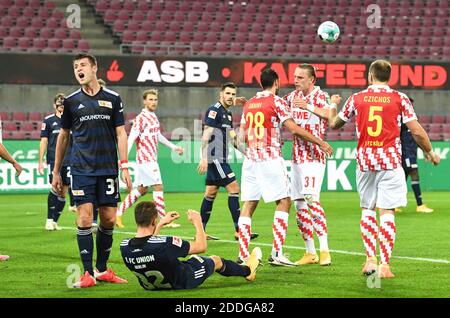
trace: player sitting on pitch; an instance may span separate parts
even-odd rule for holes
[[[138,227],[136,237],[123,240],[120,245],[121,253],[126,266],[136,275],[141,286],[145,289],[191,289],[200,285],[216,271],[223,276],[243,276],[249,281],[253,281],[256,277],[256,270],[262,257],[262,253],[260,247],[255,247],[245,265],[240,265],[232,261],[216,256],[205,257],[191,254],[204,253],[207,247],[206,235],[204,231],[200,214],[192,209],[187,211],[188,220],[194,225],[196,232],[194,242],[188,242],[178,237],[166,236],[157,236],[162,227],[180,217],[177,212],[169,212],[158,222],[158,211],[154,202],[144,201],[135,206],[135,220]],[[186,261],[180,261],[178,257],[186,257],[188,254],[193,256]]]

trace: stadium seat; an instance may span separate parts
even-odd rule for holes
[[[3,122],[10,120],[10,114],[7,112],[0,112],[0,120]]]
[[[443,140],[446,141],[450,141],[450,133],[444,133],[443,136]]]
[[[23,36],[24,34],[24,29],[21,27],[16,27],[18,26],[9,28],[9,35],[10,37],[19,38]]]
[[[15,122],[11,121],[3,121],[2,126],[3,131],[7,132],[16,131],[17,129],[17,124]]]
[[[80,40],[79,42],[78,40],[78,49],[82,51],[89,51],[90,47],[88,41],[84,40]]]
[[[340,140],[354,140],[355,138],[355,136],[353,132],[341,132],[340,135]]]
[[[418,119],[421,124],[427,124],[431,123],[431,117],[430,115],[420,114],[422,115],[418,115]]]
[[[25,131],[12,131],[11,130],[9,139],[18,140],[25,140],[27,135]]]
[[[450,134],[450,125],[444,125],[443,129],[443,133],[446,134]]]
[[[442,133],[442,125],[440,124],[434,123],[434,122],[430,124],[429,125],[427,131],[427,132],[432,133]]]
[[[46,48],[47,44],[45,39],[38,37],[33,39],[33,47],[29,49],[32,49],[32,51],[41,51]]]
[[[428,135],[430,139],[430,140],[435,141],[439,141],[443,139],[443,135],[440,133],[429,133]]]
[[[332,141],[339,140],[340,138],[340,133],[336,131],[331,130],[326,133],[326,140],[330,140]]]
[[[28,120],[27,119],[27,113],[20,111],[16,111],[12,113],[12,121],[20,122]]]
[[[434,124],[444,124],[446,122],[446,118],[445,115],[432,115],[431,123],[432,122]]]
[[[25,131],[29,132],[34,130],[35,128],[33,123],[31,122],[24,122],[20,125],[20,129],[21,131]]]
[[[42,121],[44,118],[43,114],[40,112],[29,112],[28,116],[28,120],[31,121]]]

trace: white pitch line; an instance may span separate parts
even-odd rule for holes
[[[418,261],[435,263],[450,264],[450,260],[442,259],[434,259],[417,257],[401,256],[393,256],[390,258]],[[340,250],[332,250],[331,248],[330,252],[340,254],[361,256],[365,256],[367,254],[363,253],[350,251]],[[305,250],[304,247],[284,245],[283,248],[286,249],[301,250]],[[118,230],[114,230],[114,234],[115,233],[130,235],[135,235],[137,232],[130,232]],[[252,242],[251,244],[254,245],[272,247],[273,244],[256,242]],[[238,241],[228,240],[222,240],[222,239],[215,242],[220,243],[227,243],[238,244]],[[77,228],[69,227],[60,227],[64,230],[71,230],[75,231]],[[188,237],[184,236],[177,236],[183,239],[188,239],[186,240],[192,239],[192,236]],[[42,227],[26,227],[32,229],[42,229]],[[177,235],[175,234],[168,234],[171,235]]]

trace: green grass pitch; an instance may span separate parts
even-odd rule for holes
[[[75,230],[75,214],[65,209],[59,223],[65,230],[50,232],[44,230],[46,215],[46,195],[13,195],[1,194],[0,199],[0,252],[12,256],[9,261],[0,263],[0,297],[63,297],[76,298],[97,297],[112,298],[143,297],[186,298],[209,297],[231,298],[250,297],[272,298],[285,297],[449,297],[450,267],[450,194],[443,192],[424,192],[424,201],[436,211],[430,214],[415,213],[415,204],[412,194],[408,194],[409,206],[396,215],[397,239],[391,264],[396,278],[379,282],[375,280],[368,281],[361,273],[362,264],[365,258],[359,228],[360,212],[357,193],[322,193],[322,202],[328,219],[329,241],[333,264],[327,268],[314,265],[291,268],[270,266],[266,262],[272,246],[272,223],[275,206],[261,202],[253,218],[253,231],[260,233],[260,237],[250,246],[260,246],[263,251],[264,266],[259,268],[255,282],[248,282],[238,277],[228,278],[215,274],[197,289],[185,291],[145,291],[138,284],[133,274],[126,269],[120,257],[119,244],[122,239],[131,236],[135,230],[132,209],[127,210],[124,216],[125,229],[115,231],[113,249],[109,264],[119,275],[128,279],[129,283],[125,285],[100,284],[86,290],[69,289],[66,282],[72,273],[66,271],[71,264],[81,265],[78,254]],[[221,237],[221,241],[209,241],[207,255],[215,254],[233,260],[237,258],[238,245],[233,236],[234,230],[228,209],[226,193],[220,193],[216,200],[211,218],[206,232]],[[185,212],[188,208],[199,209],[202,193],[166,193],[167,210],[178,210],[182,215],[179,229],[164,229],[161,234],[176,235],[186,239],[192,239],[195,230],[187,221]],[[294,214],[291,209],[288,233],[284,250],[293,261],[298,260],[304,252],[304,244],[297,230]]]

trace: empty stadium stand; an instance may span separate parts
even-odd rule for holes
[[[410,0],[407,5],[398,0],[385,1],[382,7],[382,27],[370,29],[366,25],[369,14],[366,9],[370,1],[356,0],[342,0],[338,1],[324,0],[309,1],[305,0],[275,0],[270,5],[261,0],[233,1],[207,0],[192,1],[176,0],[155,1],[143,0],[86,0],[88,4],[104,25],[108,27],[123,53],[154,55],[197,56],[280,57],[284,58],[309,57],[352,59],[383,57],[401,60],[442,60],[450,58],[449,16],[450,10],[448,1],[427,0]],[[80,30],[66,28],[65,13],[55,5],[59,0],[0,0],[0,51],[71,53],[76,50],[88,50],[95,45],[95,40],[90,43],[81,37]],[[326,20],[334,20],[341,28],[341,38],[333,45],[324,45],[315,37],[318,24]]]
[[[309,56],[328,58],[363,58],[388,57],[392,59],[425,60],[441,60],[450,58],[450,37],[446,36],[449,32],[448,17],[450,13],[448,1],[408,1],[409,5],[402,5],[401,1],[389,1],[382,5],[382,28],[369,29],[366,25],[369,14],[365,11],[369,1],[335,1],[323,0],[319,1],[277,0],[269,5],[261,0],[228,2],[215,0],[188,1],[176,0],[163,1],[103,0],[96,1],[88,0],[105,24],[111,27],[114,35],[121,40],[123,53],[154,55],[165,53],[170,55],[193,56],[216,56],[273,57],[274,55],[286,58]],[[341,37],[335,45],[323,45],[316,37],[316,31],[319,24],[326,20],[334,20],[341,28]]]

